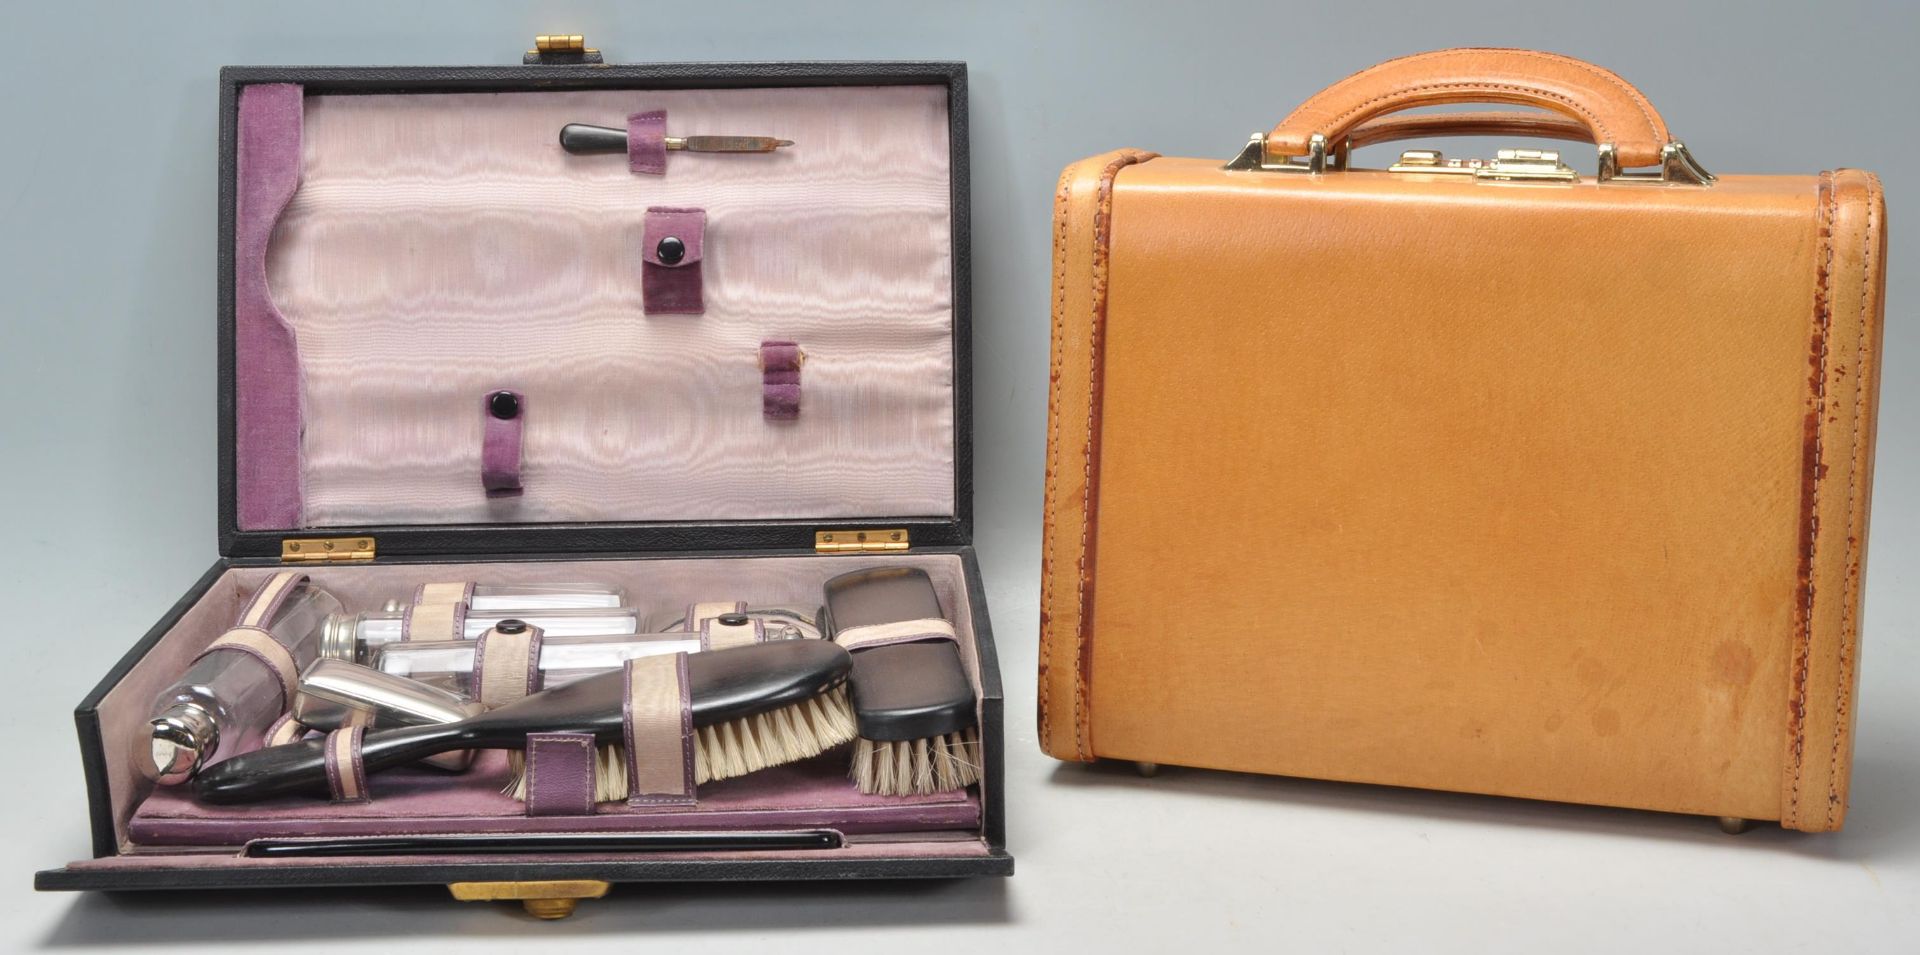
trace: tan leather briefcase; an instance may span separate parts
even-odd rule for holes
[[[1045,751],[1064,760],[1108,758],[1697,813],[1808,830],[1839,829],[1847,808],[1881,334],[1885,210],[1877,179],[1854,169],[1803,176],[1708,175],[1637,90],[1606,70],[1561,56],[1520,50],[1449,50],[1393,60],[1328,86],[1230,162],[1117,151],[1068,166],[1056,196],[1052,371],[1042,606],[1040,734]],[[1346,168],[1353,146],[1417,136],[1472,133],[1596,142],[1599,166],[1573,170],[1549,150],[1502,150],[1496,160],[1459,162],[1415,149],[1388,170]],[[1536,111],[1389,115],[1411,107],[1463,102],[1525,105]]]

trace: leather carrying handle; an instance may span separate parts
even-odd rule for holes
[[[1535,107],[1563,115],[1587,128],[1592,142],[1612,144],[1622,168],[1659,165],[1669,137],[1666,125],[1643,94],[1612,72],[1570,57],[1530,50],[1463,48],[1424,53],[1391,60],[1345,78],[1309,98],[1268,134],[1266,148],[1270,156],[1307,156],[1312,137],[1319,133],[1331,144],[1340,142],[1370,120],[1410,108],[1453,103],[1500,103]]]
[[[1371,120],[1354,128],[1343,143],[1331,144],[1354,149],[1372,145],[1404,140],[1456,136],[1514,136],[1584,143],[1594,143],[1593,132],[1583,123],[1553,113],[1514,111],[1476,111],[1470,112],[1390,115]]]

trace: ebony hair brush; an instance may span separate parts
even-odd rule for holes
[[[930,576],[916,568],[876,568],[837,576],[825,583],[824,631],[836,639],[860,637],[850,631],[900,624],[906,641],[852,647],[851,705],[858,733],[849,774],[862,792],[889,795],[920,794],[958,790],[978,781],[981,772],[976,696],[953,639],[914,639],[915,620],[946,625]]]
[[[696,784],[813,756],[852,738],[854,729],[844,684],[852,665],[845,650],[824,641],[784,641],[690,655],[687,662],[688,689],[696,741]],[[624,740],[623,702],[628,677],[619,669],[534,694],[494,710],[451,723],[366,732],[360,756],[368,774],[452,750],[476,748],[522,749],[529,733],[591,733],[601,745],[596,774],[596,801],[619,800],[627,796],[624,750],[616,744]],[[225,760],[204,770],[194,781],[196,796],[210,803],[243,803],[291,793],[327,794],[324,740],[312,740],[261,749]]]

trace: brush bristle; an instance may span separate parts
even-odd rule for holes
[[[695,730],[695,785],[699,785],[807,759],[854,739],[858,731],[845,685],[805,701],[753,716]],[[595,802],[622,801],[630,795],[625,748],[617,744],[597,747],[595,759]],[[503,791],[524,802],[527,794],[523,751],[513,750],[509,756],[512,777]]]
[[[895,796],[926,794],[958,790],[977,782],[980,777],[980,749],[977,727],[969,727],[961,732],[907,741],[879,741],[857,738],[849,774],[862,793]]]

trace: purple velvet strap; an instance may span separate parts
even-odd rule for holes
[[[799,415],[801,395],[800,384],[801,367],[805,359],[803,350],[793,341],[770,340],[761,342],[759,360],[763,377],[763,416],[769,419],[782,420],[796,419]]]
[[[628,118],[628,155],[630,171],[636,174],[663,175],[666,170],[666,111],[661,110],[632,113]]]
[[[243,531],[300,527],[302,515],[301,427],[303,418],[301,376],[295,330],[273,303],[267,281],[266,258],[274,227],[298,186],[301,170],[303,89],[296,84],[259,84],[242,87],[237,114],[234,313],[234,369],[235,477],[237,522]]]
[[[489,497],[516,496],[522,494],[521,473],[523,423],[526,409],[524,396],[517,392],[503,389],[488,393],[482,407],[484,426],[482,457],[482,483]]]
[[[646,210],[642,235],[642,287],[644,311],[649,314],[700,314],[704,312],[702,265],[707,216],[704,209],[690,208],[650,207]]]
[[[629,788],[628,805],[634,807],[692,807],[695,803],[695,737],[692,724],[687,665],[687,653],[630,659],[626,663],[627,686],[623,703],[624,733]]]
[[[595,741],[591,733],[534,733],[527,736],[525,759],[527,785],[526,814],[530,816],[589,815],[594,812],[595,778]]]
[[[334,802],[363,802],[371,799],[362,753],[364,727],[350,726],[327,733],[323,741],[324,763],[331,797]]]

